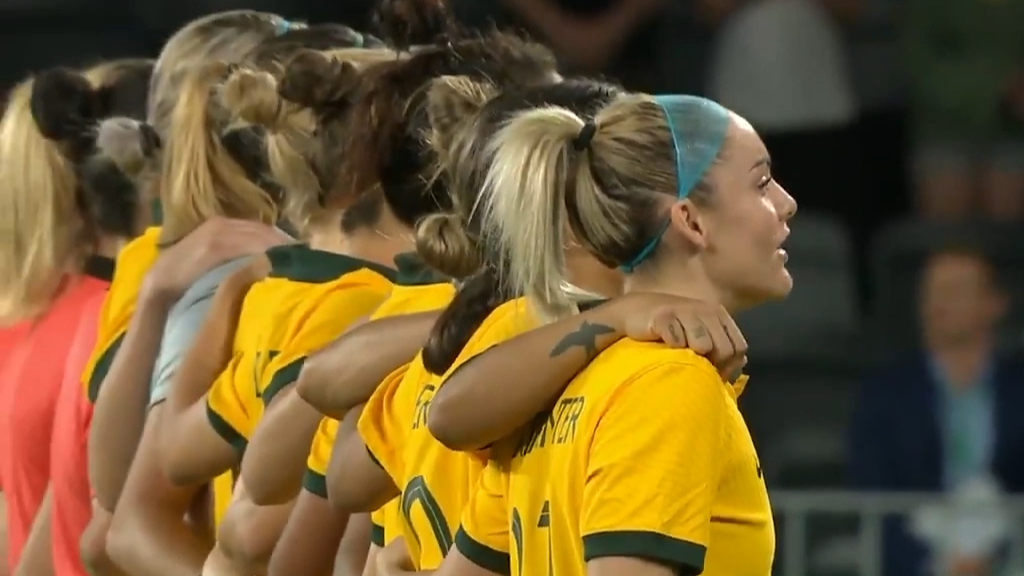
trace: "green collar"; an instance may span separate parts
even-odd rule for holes
[[[405,252],[394,257],[394,261],[397,270],[396,283],[400,285],[410,286],[434,284],[448,282],[448,278],[431,268],[414,252]]]
[[[266,254],[271,264],[270,277],[287,279],[299,282],[312,283],[322,283],[332,281],[346,274],[362,269],[368,269],[394,281],[396,276],[395,270],[369,261],[340,254],[312,249],[306,244],[290,244],[271,248]]]

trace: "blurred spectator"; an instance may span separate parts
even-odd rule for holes
[[[1007,299],[998,286],[992,265],[978,253],[956,248],[935,253],[924,268],[920,295],[924,350],[883,371],[866,381],[854,416],[851,434],[851,464],[854,483],[859,489],[915,492],[950,491],[990,474],[1008,492],[1024,492],[1024,459],[1020,458],[1024,440],[1024,420],[1018,411],[1024,403],[1024,366],[998,357],[995,347],[997,325],[1007,308]],[[884,538],[884,573],[888,576],[914,576],[926,573],[930,550],[909,534],[904,519],[888,518]]]
[[[912,126],[916,199],[922,215],[939,218],[961,218],[979,211],[992,218],[1024,219],[1024,3],[1004,0],[965,1],[961,0],[909,0],[906,28],[911,82]]]
[[[709,96],[747,118],[760,132],[772,156],[774,176],[799,200],[802,210],[824,210],[846,219],[855,203],[862,171],[855,129],[856,103],[845,47],[836,19],[852,17],[857,6],[854,0],[697,0],[707,14],[706,20],[721,22],[710,72]]]

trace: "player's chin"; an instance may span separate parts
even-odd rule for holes
[[[784,299],[789,296],[793,288],[793,278],[785,267],[782,267],[774,273],[765,287],[766,300],[779,300]]]

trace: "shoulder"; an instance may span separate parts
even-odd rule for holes
[[[171,311],[171,315],[179,314],[185,312],[188,308],[201,301],[211,298],[221,283],[235,272],[251,262],[252,256],[247,256],[227,261],[209,270],[201,276],[187,289]]]
[[[669,403],[673,400],[695,401],[703,397],[709,401],[725,397],[726,384],[708,360],[689,350],[671,348],[664,344],[623,339],[608,348],[596,357],[578,377],[583,380],[584,385],[603,389],[610,398],[633,394],[639,390],[642,394],[656,397]]]
[[[118,255],[117,260],[117,269],[120,269],[123,262],[129,266],[134,262],[145,257],[155,259],[159,251],[159,241],[161,230],[159,227],[150,227],[143,234],[135,238],[122,247]]]
[[[536,316],[530,309],[526,299],[520,298],[502,304],[487,316],[469,342],[469,346],[478,345],[489,346],[507,340],[538,327],[539,322]]]
[[[447,283],[408,286],[395,284],[388,296],[373,315],[373,319],[404,314],[410,314],[443,308],[453,298],[455,291],[454,285]]]

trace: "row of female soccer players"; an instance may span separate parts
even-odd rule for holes
[[[49,70],[17,88],[0,127],[0,171],[5,181],[3,315],[31,319],[4,332],[16,351],[3,358],[6,435],[2,471],[10,534],[10,566],[25,573],[83,574],[83,564],[93,574],[304,574],[433,571],[455,574],[768,573],[774,548],[770,510],[753,447],[735,403],[745,379],[726,378],[741,365],[746,346],[727,313],[789,292],[782,245],[796,204],[771,178],[765,146],[746,122],[706,99],[635,94],[598,81],[562,79],[546,48],[505,34],[462,35],[436,1],[385,2],[378,11],[386,43],[339,25],[302,26],[263,12],[230,12],[198,19],[171,37],[156,62],[114,62],[83,73]],[[147,207],[159,194],[163,225],[145,229]],[[271,226],[284,219],[306,242],[298,244]]]

